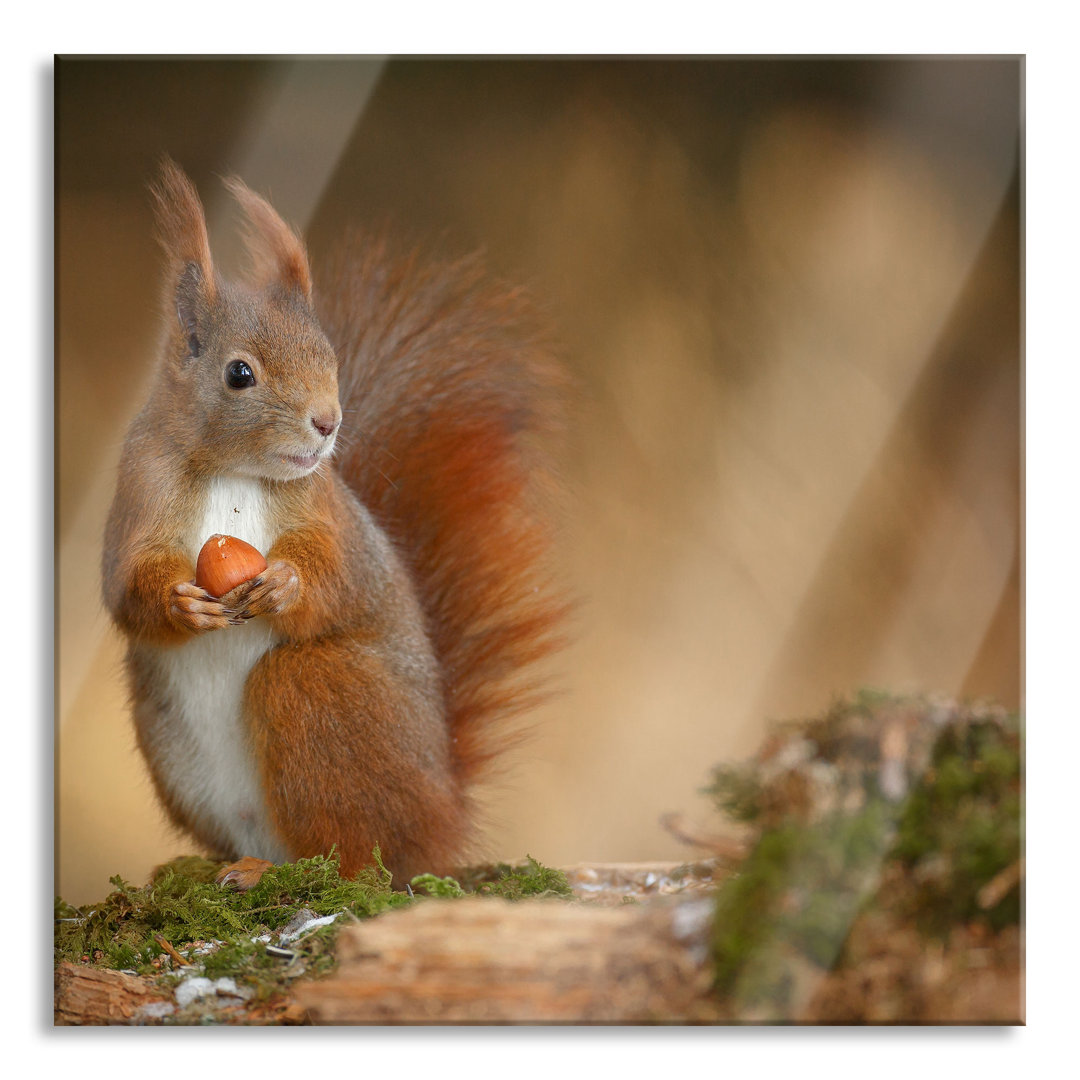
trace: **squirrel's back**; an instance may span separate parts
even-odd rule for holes
[[[411,573],[442,675],[456,776],[466,786],[503,749],[513,730],[504,721],[537,702],[540,687],[530,676],[536,662],[557,647],[567,606],[547,572],[558,486],[553,449],[561,444],[567,381],[526,292],[488,278],[479,257],[440,261],[395,251],[384,238],[356,235],[345,241],[315,276],[318,318],[340,359],[339,386],[344,419],[337,457],[340,473],[390,538]]]

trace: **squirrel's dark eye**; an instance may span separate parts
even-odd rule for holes
[[[247,363],[241,360],[236,360],[229,363],[225,370],[225,381],[229,387],[238,389],[255,385],[255,376]]]

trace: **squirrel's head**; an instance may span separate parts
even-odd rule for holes
[[[252,266],[245,281],[227,282],[218,275],[211,259],[204,210],[192,182],[176,164],[166,157],[152,191],[159,238],[167,256],[165,362],[171,409],[181,411],[174,424],[178,436],[187,440],[193,466],[210,471],[289,481],[310,473],[332,453],[341,418],[337,381],[338,361],[317,320],[312,303],[311,274],[303,242],[266,201],[236,177],[225,181],[246,219],[245,244]]]

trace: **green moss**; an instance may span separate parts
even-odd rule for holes
[[[1021,798],[1022,764],[1018,730],[985,722],[962,730],[946,730],[935,745],[931,765],[908,801],[901,816],[894,855],[909,872],[913,887],[904,905],[922,931],[944,936],[957,922],[982,921],[995,930],[1020,921],[1020,887],[1018,883],[987,911],[982,908],[977,897],[985,885],[1020,859],[1023,824]]]
[[[856,814],[834,814],[814,824],[791,823],[766,831],[736,875],[718,892],[713,941],[717,990],[746,1006],[765,1000],[784,1005],[790,990],[787,960],[796,953],[825,968],[831,965],[841,950],[853,918],[870,890],[891,839],[889,810],[880,800]]]
[[[415,890],[421,890],[431,896],[443,898],[458,898],[466,895],[465,891],[454,877],[438,877],[432,874],[424,874],[413,878],[409,885]]]
[[[340,876],[338,858],[335,854],[274,866],[246,896],[250,911],[261,909],[271,914],[271,930],[285,924],[299,908],[306,908],[322,916],[345,910],[358,917],[368,917],[409,902],[410,898],[405,891],[393,891],[391,873],[383,865],[378,847],[373,850],[373,865],[366,867],[353,877],[345,879]]]
[[[573,895],[564,875],[531,859],[515,868],[505,864],[465,873],[470,885],[468,891],[454,878],[423,874],[413,879],[410,890],[395,890],[376,847],[372,865],[350,879],[342,879],[336,854],[273,867],[250,892],[242,893],[216,885],[213,879],[223,864],[192,856],[177,859],[158,868],[146,886],[134,886],[117,876],[111,879],[114,889],[101,903],[78,909],[55,898],[55,963],[68,960],[157,976],[174,968],[161,939],[188,956],[193,968],[211,978],[228,975],[255,991],[257,1001],[274,995],[295,975],[320,976],[334,968],[334,942],[343,920],[311,931],[286,946],[291,957],[271,954],[262,938],[284,928],[303,909],[319,917],[345,912],[355,918],[368,918],[399,906],[423,901],[423,896],[459,897],[471,892],[515,898],[526,896]],[[213,943],[208,949],[188,948],[199,943]]]
[[[573,896],[572,889],[562,871],[541,865],[538,861],[527,855],[527,862],[516,866],[497,864],[488,880],[477,881],[475,891],[478,895],[497,896],[512,900],[528,898],[555,897],[568,898]]]
[[[511,900],[546,897],[572,898],[573,891],[563,872],[544,865],[527,855],[525,863],[514,865],[503,863],[484,865],[462,871],[459,879],[425,874],[412,879],[411,886],[414,890],[422,890],[429,895],[446,898],[454,898],[472,894],[484,896],[496,896]]]
[[[1021,888],[1018,881],[986,911],[984,887],[1018,862],[1022,838],[1022,758],[1018,719],[999,710],[894,697],[878,691],[863,691],[851,702],[837,702],[820,718],[778,726],[761,759],[716,769],[708,792],[725,815],[755,826],[756,840],[740,869],[719,888],[713,938],[717,988],[737,1011],[765,1003],[781,1016],[797,981],[798,961],[827,970],[843,960],[846,938],[859,914],[871,908],[891,913],[926,934],[946,935],[955,925],[982,922],[994,930],[1019,922]],[[886,745],[893,756],[902,747],[906,795],[888,800],[879,787]]]
[[[191,857],[178,859],[159,868],[147,886],[135,887],[118,876],[110,879],[116,890],[98,904],[76,910],[58,899],[54,959],[78,961],[85,957],[111,967],[151,973],[157,970],[153,963],[163,952],[158,936],[175,947],[192,942],[230,941],[246,955],[261,950],[251,939],[281,928],[303,908],[321,916],[346,911],[357,917],[366,917],[412,901],[406,892],[395,892],[376,848],[374,865],[351,879],[341,878],[337,855],[321,856],[274,868],[248,893],[225,889],[212,881],[222,864]],[[211,960],[211,966],[222,967],[227,960]]]
[[[881,709],[894,707],[899,704],[909,703],[912,699],[883,688],[873,687],[861,687],[855,693],[854,697],[850,703],[841,698],[836,699],[833,704],[833,711],[841,714],[851,709],[857,710],[868,716]]]
[[[63,900],[59,895],[54,898],[54,920],[58,922],[67,919],[82,919],[82,913],[79,909],[74,907]]]
[[[723,765],[715,768],[709,785],[701,789],[703,794],[710,796],[721,813],[735,821],[752,824],[760,819],[763,809],[762,802],[763,788],[752,770],[732,765]]]

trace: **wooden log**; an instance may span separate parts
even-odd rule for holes
[[[344,930],[338,940],[339,968],[334,977],[295,988],[297,998],[317,1024],[373,1023],[592,1024],[709,1022],[716,1014],[707,994],[711,981],[708,942],[712,905],[709,899],[660,901],[617,908],[546,901],[516,902],[477,898],[451,901],[429,901]]]
[[[148,1004],[171,1001],[171,994],[137,976],[64,962],[56,969],[54,977],[54,1023],[59,1026],[124,1024],[136,1021],[139,1010]]]

